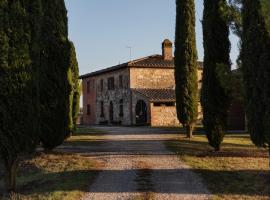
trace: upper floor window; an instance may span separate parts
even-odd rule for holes
[[[87,81],[87,93],[90,93],[90,81]]]
[[[120,99],[119,104],[119,116],[122,117],[124,116],[124,110],[123,103],[123,99]]]
[[[102,78],[100,81],[100,91],[103,91],[104,89],[104,82]]]
[[[95,89],[95,80],[93,78],[92,83],[92,88],[94,92]]]
[[[114,78],[115,77],[111,77],[109,78],[108,79],[108,90],[114,90],[115,89]]]
[[[88,116],[91,115],[91,107],[89,103],[87,106],[87,114]]]
[[[119,88],[122,89],[123,87],[123,75],[119,75]]]

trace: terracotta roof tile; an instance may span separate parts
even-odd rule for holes
[[[138,93],[144,96],[150,100],[148,101],[155,102],[163,102],[161,101],[170,102],[174,102],[176,101],[175,94],[175,90],[173,89],[133,89],[133,91]]]
[[[156,67],[173,68],[174,66],[174,60],[164,60],[162,56],[158,55],[154,55],[146,58],[147,59],[136,60],[132,62],[128,63],[128,66],[141,67]]]
[[[129,67],[144,68],[174,68],[174,60],[164,60],[162,56],[160,55],[154,55],[146,57],[143,58],[128,62],[118,65],[107,68],[94,72],[90,73],[80,76],[81,79],[91,77],[105,73],[106,73]],[[202,68],[203,67],[203,63],[202,62],[198,62],[199,66],[199,68]]]

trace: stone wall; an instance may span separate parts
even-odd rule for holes
[[[85,124],[94,124],[96,121],[96,114],[95,116],[96,110],[96,105],[95,107],[96,101],[96,86],[95,77],[88,77],[90,78],[83,79],[82,83],[83,99],[83,108],[82,123]],[[90,113],[91,114],[87,113],[87,108],[89,104],[90,106]],[[89,84],[89,90],[87,90],[87,84]]]
[[[153,89],[168,88],[172,89],[175,87],[174,74],[174,69],[170,68],[166,69],[162,68],[163,69],[155,68],[131,68],[130,71],[130,76],[131,74],[130,81],[130,87],[133,88],[149,88]]]
[[[131,115],[130,111],[131,103],[130,105],[131,97],[131,93],[129,87],[129,70],[127,69],[122,69],[124,70],[120,70],[100,75],[96,77],[97,88],[96,92],[97,96],[96,101],[96,124],[106,123],[106,122],[110,123],[110,102],[112,102],[113,106],[113,120],[115,124],[130,125],[131,123]],[[115,89],[113,90],[108,90],[108,78],[112,78],[110,77],[114,77],[115,83]],[[123,101],[123,116],[120,116],[120,102],[121,98]],[[123,79],[123,86],[122,88],[120,87],[119,76],[122,75]],[[104,110],[104,116],[101,115],[101,103],[103,100],[104,106],[103,105]],[[103,81],[103,92],[101,89],[101,84],[100,80],[102,79]]]
[[[151,126],[179,126],[180,124],[177,118],[176,107],[174,106],[154,106],[153,102],[152,104],[151,102]]]
[[[130,71],[130,87],[133,88],[151,88],[153,89],[168,88],[172,89],[175,88],[175,84],[174,69],[170,68],[131,68]],[[198,76],[198,85],[199,91],[201,88],[203,71],[200,67],[197,74]]]

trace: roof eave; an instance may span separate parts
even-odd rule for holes
[[[169,103],[174,102],[176,102],[176,100],[169,99],[168,101],[168,99],[158,100],[152,100],[154,99],[151,100],[150,98],[149,102],[152,103],[158,103],[171,102]]]

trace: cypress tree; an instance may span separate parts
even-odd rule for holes
[[[76,129],[76,125],[78,117],[80,106],[80,95],[81,95],[79,79],[79,71],[77,59],[76,55],[76,51],[73,43],[71,41],[70,44],[70,64],[72,80],[72,97],[71,101],[72,101],[71,105],[72,125],[72,130],[75,131]]]
[[[71,83],[70,56],[70,45],[68,39],[68,29],[67,12],[64,0],[42,0],[43,11],[42,34],[42,53],[41,57],[40,98],[41,107],[40,110],[40,141],[46,151],[50,151],[57,146],[62,144],[65,139],[70,135],[71,129],[71,115],[70,111],[71,97]]]
[[[246,111],[248,122],[248,127],[253,143],[259,147],[264,147],[269,149],[270,141],[270,90],[270,50],[270,27],[268,27],[269,11],[265,12],[266,7],[270,8],[269,1],[259,0],[243,0],[243,23],[242,46],[242,50],[241,54],[243,75],[245,89]]]
[[[194,127],[197,119],[198,111],[198,94],[197,71],[198,64],[197,61],[197,55],[195,35],[195,7],[194,0],[176,0],[176,22],[175,45],[175,70],[176,92],[176,97],[177,115],[179,120],[182,124],[187,130],[187,137],[191,138]]]
[[[220,151],[220,146],[223,140],[225,128],[226,129],[228,112],[230,105],[230,92],[225,80],[231,74],[231,66],[229,52],[230,54],[229,27],[221,12],[220,7],[222,4],[226,3],[226,0],[204,0],[203,28],[204,46],[204,67],[203,76],[202,95],[201,99],[203,110],[203,115],[204,117],[203,122],[209,143],[216,151]]]
[[[0,3],[0,92],[0,156],[6,170],[5,175],[5,181],[8,192],[16,191],[16,174],[19,160],[25,155],[32,153],[35,149],[37,141],[38,121],[36,116],[38,113],[38,98],[37,77],[39,58],[38,56],[39,50],[37,42],[38,41],[39,27],[37,21],[40,16],[40,6],[39,1],[21,0],[15,0],[11,1],[3,0]]]

